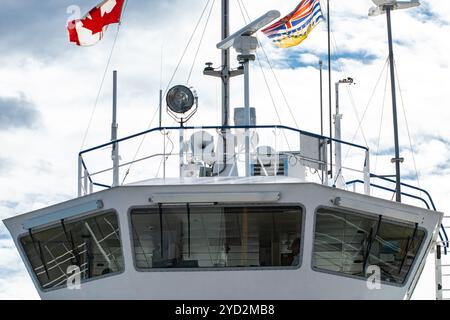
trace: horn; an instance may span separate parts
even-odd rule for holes
[[[203,161],[209,164],[213,164],[215,160],[214,149],[214,139],[212,135],[205,131],[200,131],[193,133],[190,139],[191,150],[193,155],[193,159],[199,161]]]

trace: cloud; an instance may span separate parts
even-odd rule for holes
[[[0,158],[0,174],[6,172],[7,169],[10,168],[11,164],[12,163],[8,160],[4,158]]]
[[[18,98],[8,98],[0,97],[0,130],[5,130],[13,128],[35,128],[38,126],[40,119],[40,115],[35,106],[22,95]]]

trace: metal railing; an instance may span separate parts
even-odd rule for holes
[[[402,187],[420,192],[426,195],[427,199],[425,199],[419,195],[415,195],[401,190],[401,194],[406,197],[417,200],[424,204],[427,209],[431,209],[437,212],[437,209],[432,198],[430,194],[427,190],[405,183],[401,183]],[[444,254],[447,255],[450,244],[448,236],[446,229],[442,223],[440,229],[439,235],[440,239],[440,243],[444,250]],[[370,182],[370,187],[390,192],[395,193],[395,189],[384,186]],[[370,174],[371,179],[378,179],[395,185],[397,181],[385,177],[373,174]],[[355,180],[347,182],[347,186],[359,184],[363,184],[364,182],[360,180]]]
[[[114,186],[104,180],[110,180],[109,176],[100,182],[97,177],[126,166],[131,166],[144,161],[158,161],[164,172],[161,178],[166,179],[166,167],[168,163],[173,165],[187,156],[188,152],[184,145],[188,141],[184,139],[186,133],[190,131],[206,130],[214,130],[217,135],[240,131],[260,134],[266,132],[266,140],[256,145],[261,146],[272,146],[277,156],[281,155],[294,157],[311,168],[315,168],[317,175],[321,177],[319,183],[336,186],[337,178],[329,181],[328,176],[329,163],[326,157],[329,146],[333,143],[353,148],[362,152],[362,159],[356,160],[355,168],[349,167],[341,167],[339,174],[343,175],[343,171],[347,172],[349,177],[361,177],[365,187],[365,193],[369,194],[370,184],[369,149],[363,146],[327,137],[282,125],[256,125],[252,126],[208,126],[198,127],[194,126],[174,127],[157,127],[91,148],[81,151],[78,156],[78,195],[80,196],[92,193],[95,187],[110,188]],[[141,158],[123,162],[115,166],[93,170],[88,169],[86,157],[90,156],[94,153],[117,145],[131,142],[138,138],[153,134],[152,147],[158,144],[155,137],[163,138],[162,150],[155,151]],[[317,144],[317,152],[318,158],[313,158],[303,155],[301,139],[308,140],[308,137]],[[224,150],[223,156],[227,159],[234,157],[238,158],[242,155],[243,149],[237,151],[233,150],[231,156]],[[169,137],[172,132],[179,133],[180,137],[178,141]],[[168,152],[166,146],[169,139],[173,149]],[[261,164],[263,174],[267,174],[265,167]],[[357,169],[360,160],[364,163]],[[179,151],[175,153],[176,147],[177,142]],[[180,170],[178,177],[183,178]],[[153,136],[158,132],[160,136]],[[256,156],[254,151],[251,156]],[[159,171],[155,177],[159,177]],[[100,163],[104,166],[105,161]],[[120,150],[124,150],[121,145]],[[278,150],[288,150],[281,152]]]

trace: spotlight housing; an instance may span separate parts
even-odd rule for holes
[[[198,104],[198,97],[195,90],[186,86],[182,85],[178,85],[171,88],[168,92],[166,96],[167,110],[170,116],[180,123],[184,123],[190,119],[194,115],[197,110]]]

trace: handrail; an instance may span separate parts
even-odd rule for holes
[[[194,130],[198,129],[213,130],[248,129],[283,129],[288,130],[319,139],[323,139],[339,143],[367,151],[370,150],[366,147],[352,143],[332,138],[323,136],[287,126],[281,125],[255,125],[253,126],[193,126],[185,127],[187,126],[179,127],[160,127],[154,128],[147,130],[113,141],[94,147],[84,150],[79,153],[79,156],[100,149],[122,142],[153,132],[168,130]]]
[[[426,200],[421,197],[410,194],[409,193],[401,192],[402,195],[412,198],[422,201],[425,205],[427,209],[430,209],[430,205],[426,202]],[[379,185],[371,183],[370,186],[373,187],[387,191],[391,192],[395,192],[395,190]],[[346,183],[346,185],[351,185],[357,183],[365,184],[364,183],[362,180],[356,179],[357,180],[353,180]]]
[[[447,249],[450,244],[447,233],[442,223],[440,227],[443,233],[439,232],[440,241],[445,244],[444,249],[445,256],[447,253]],[[407,184],[401,183],[403,185],[423,192],[427,195],[430,200],[433,210],[437,211],[430,194],[427,191],[417,187],[412,186]],[[430,209],[430,206],[426,200],[421,197],[413,195],[403,192],[401,192],[402,195],[422,201],[426,205],[427,209]],[[396,190],[389,188],[371,183],[370,186],[387,191],[394,192]],[[374,177],[394,183],[396,182],[393,180],[371,174],[371,177]],[[352,184],[359,183],[365,184],[362,180],[353,180],[346,183],[347,186]],[[443,238],[442,234],[444,235]],[[445,240],[444,239],[445,236]]]
[[[401,185],[425,193],[430,201],[431,204],[434,211],[437,211],[436,207],[433,200],[432,199],[430,194],[424,189],[411,185],[401,182]],[[396,183],[397,182],[393,180],[386,177],[381,176],[370,173],[370,177],[376,178],[387,181],[392,183]]]
[[[401,182],[401,185],[415,190],[420,191],[426,194],[429,200],[434,211],[438,211],[431,196],[427,190]],[[445,237],[445,242],[443,239],[440,233],[439,234],[441,238],[441,239],[446,245],[444,246],[445,254],[447,254],[447,249],[450,245],[449,239],[446,231],[443,225],[441,223],[441,228],[443,233]],[[396,183],[397,182],[393,180],[386,177],[379,176],[374,174],[370,174],[370,176],[376,178],[387,181],[392,183]]]

